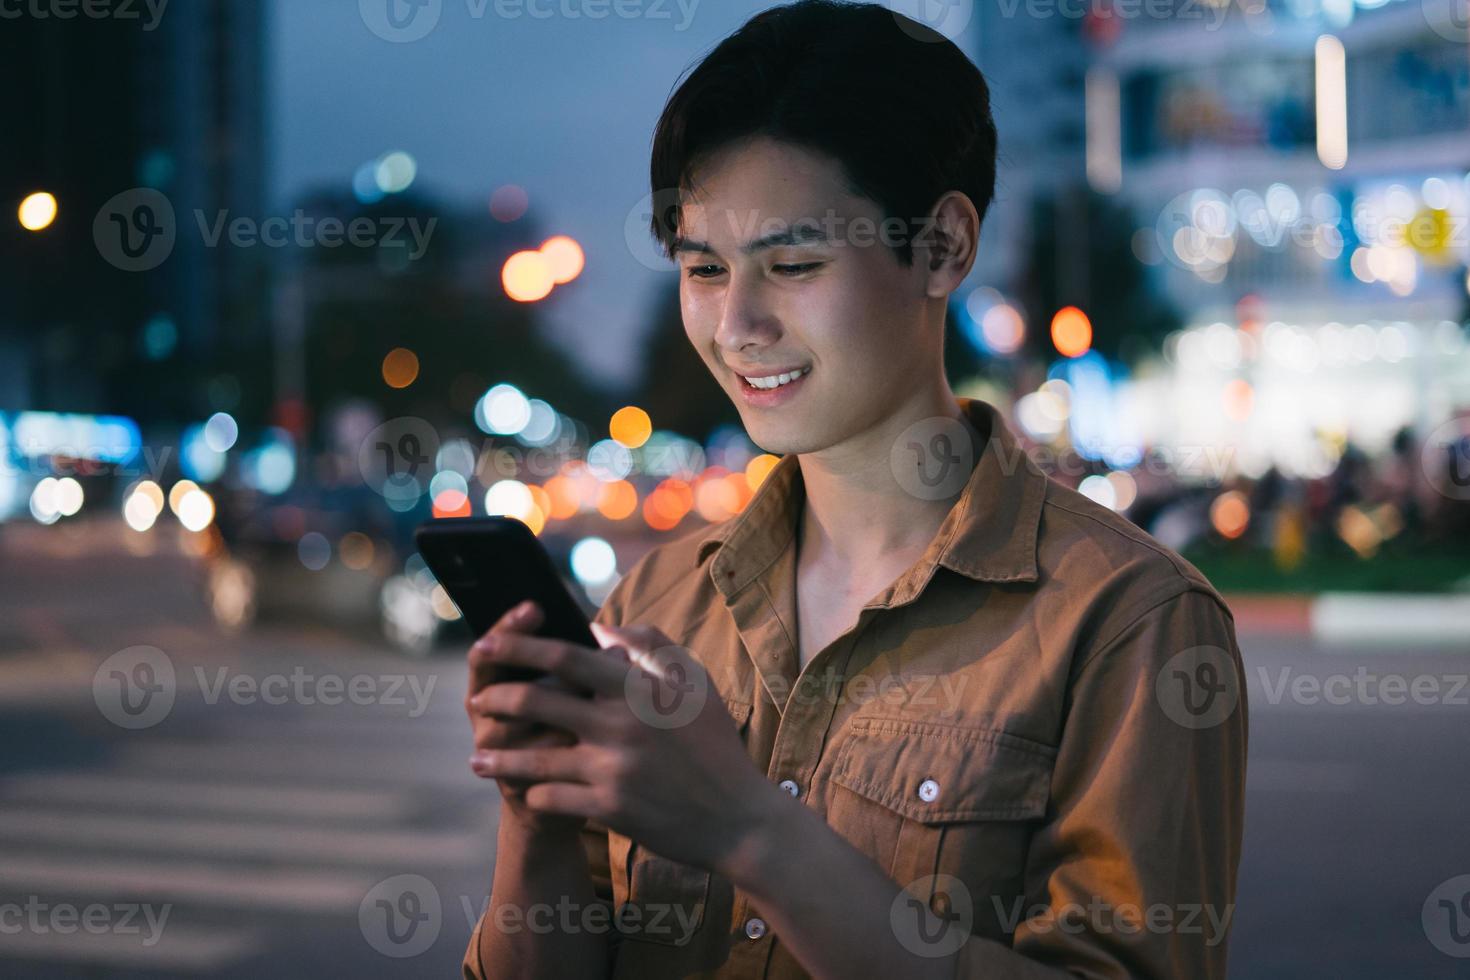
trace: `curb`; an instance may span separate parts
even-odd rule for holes
[[[1318,595],[1225,595],[1241,632],[1272,633],[1306,636],[1323,643],[1339,646],[1374,646],[1395,649],[1457,646],[1470,653],[1470,594],[1415,594],[1326,592]]]

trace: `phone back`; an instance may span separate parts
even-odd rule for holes
[[[414,535],[420,554],[477,636],[489,630],[504,613],[524,599],[534,599],[546,614],[537,634],[595,648],[599,645],[589,629],[586,615],[568,592],[544,546],[524,523],[508,517],[438,518],[421,525]]]

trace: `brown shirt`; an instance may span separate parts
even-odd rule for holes
[[[987,442],[959,499],[920,560],[862,608],[855,625],[815,655],[798,679],[795,534],[804,492],[795,456],[782,457],[741,515],[657,546],[627,572],[597,615],[602,623],[655,625],[704,663],[758,765],[908,890],[891,910],[895,935],[918,955],[939,955],[965,933],[957,976],[997,978],[1223,978],[1242,836],[1248,714],[1231,613],[1199,571],[1124,519],[1048,478],[1028,459],[991,406],[961,397],[961,406]],[[593,827],[587,837],[598,891],[627,917],[611,936],[614,977],[794,978],[807,976],[749,899],[719,875],[664,859],[622,835]],[[480,921],[467,953],[465,977],[496,976],[478,956]],[[942,935],[923,926],[921,901],[954,928]]]

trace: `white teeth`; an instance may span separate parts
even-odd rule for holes
[[[751,386],[762,389],[772,389],[796,379],[809,372],[809,367],[793,372],[789,372],[771,376],[759,377],[742,376]]]

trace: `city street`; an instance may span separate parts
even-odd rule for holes
[[[493,848],[494,792],[467,772],[462,669],[453,651],[424,663],[396,656],[364,634],[309,623],[263,624],[239,637],[219,633],[205,612],[192,565],[160,536],[156,555],[131,554],[111,524],[81,523],[56,529],[11,524],[0,529],[0,902],[9,909],[0,942],[6,977],[274,976],[453,976],[487,889]],[[1464,977],[1466,945],[1426,934],[1424,907],[1437,885],[1470,872],[1470,762],[1463,751],[1470,709],[1461,677],[1470,669],[1470,651],[1320,650],[1301,637],[1244,631],[1252,722],[1247,839],[1230,957],[1235,978]],[[107,658],[142,643],[158,649],[176,674],[176,694],[164,717],[150,725],[152,706],[116,701]],[[1395,675],[1429,703],[1393,704]],[[150,653],[154,676],[120,668],[146,689],[163,663]]]

